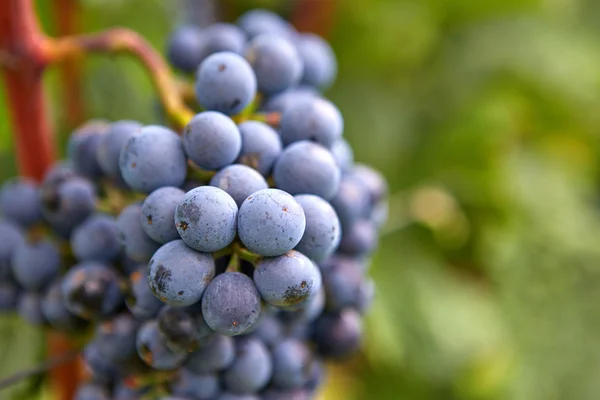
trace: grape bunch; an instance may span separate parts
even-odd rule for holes
[[[378,231],[386,219],[386,182],[378,172],[354,161],[352,149],[342,136],[344,122],[338,108],[320,93],[334,81],[337,67],[335,57],[327,42],[315,35],[297,32],[275,13],[255,9],[242,16],[235,25],[220,23],[201,29],[184,25],[174,32],[168,42],[168,59],[182,74],[194,73],[198,112],[179,134],[167,127],[128,121],[90,121],[70,135],[66,160],[53,166],[39,185],[22,177],[4,183],[0,193],[0,308],[5,311],[15,310],[25,321],[89,339],[81,351],[90,377],[78,390],[76,400],[117,399],[312,399],[325,377],[323,361],[344,359],[359,348],[362,333],[361,317],[368,309],[374,294],[374,285],[367,275],[369,257],[377,247]],[[277,116],[275,123],[264,116]]]

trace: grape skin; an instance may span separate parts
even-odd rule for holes
[[[182,368],[179,371],[172,385],[172,393],[176,396],[188,396],[195,399],[202,400],[210,400],[215,398],[219,394],[220,388],[220,384],[218,376],[214,374],[205,374],[199,375]]]
[[[119,157],[122,149],[130,138],[141,131],[142,126],[139,122],[126,120],[114,122],[110,124],[107,133],[101,136],[96,151],[96,158],[103,173],[111,177],[120,177]]]
[[[263,388],[269,381],[272,375],[272,364],[271,357],[267,348],[263,343],[255,339],[249,338],[238,341],[236,347],[236,358],[226,371],[223,374],[223,382],[227,390],[234,393],[245,394],[252,394],[257,392]]]
[[[203,59],[212,54],[226,51],[241,54],[246,44],[246,37],[243,31],[235,25],[227,23],[216,23],[207,27],[201,31],[201,35],[204,40],[205,46]]]
[[[41,193],[42,197],[43,213],[45,217],[52,226],[58,233],[68,237],[74,227],[78,225],[94,212],[96,204],[96,191],[91,182],[86,179],[76,176],[69,176],[64,179],[57,177],[56,181],[50,180],[45,188]],[[63,174],[71,174],[67,169],[62,172],[57,172],[55,176],[59,176]]]
[[[144,265],[140,267],[130,275],[130,294],[126,301],[127,308],[138,320],[146,320],[156,317],[163,306],[163,304],[152,292],[146,279],[148,266]]]
[[[265,258],[259,261],[254,272],[254,281],[261,296],[266,302],[272,305],[280,307],[287,307],[296,305],[301,303],[317,293],[320,289],[322,281],[319,269],[312,261],[302,254],[296,251],[291,251],[284,255],[272,258]]]
[[[187,171],[187,162],[180,137],[170,129],[160,126],[152,125],[143,127],[139,132],[129,138],[120,153],[119,164],[121,174],[124,180],[132,189],[146,193],[150,192],[164,186],[180,186],[184,183]]]
[[[245,275],[238,272],[225,272],[214,279],[207,288],[202,299],[202,311],[205,320],[210,328],[224,335],[232,336],[241,334],[248,330],[252,325],[256,323],[261,311],[261,306],[260,297],[254,284],[250,278]]]
[[[352,149],[349,143],[343,138],[339,138],[339,139],[335,141],[331,149],[332,153],[337,164],[343,172],[347,172],[351,170],[353,166],[354,160],[354,154]]]
[[[227,116],[220,112],[212,111],[205,111],[194,116],[184,129],[183,140],[183,147],[186,154],[195,164],[204,169],[213,170],[222,168],[232,163],[238,156],[240,152],[242,143],[240,133],[235,123]]]
[[[303,65],[294,45],[292,42],[280,36],[267,33],[263,33],[253,38],[249,43],[245,53],[245,57],[252,67],[256,75],[258,90],[266,95],[269,95],[281,92],[295,85],[299,82],[302,75]]]
[[[175,240],[164,245],[156,251],[149,263],[148,272],[148,282],[152,291],[162,302],[174,306],[188,306],[199,301],[207,286],[215,274],[215,267],[213,259],[209,254],[201,253],[187,247],[182,240]]]
[[[306,219],[306,226],[304,234],[301,240],[295,248],[295,250],[299,251],[311,259],[318,262],[323,260],[330,256],[338,247],[341,237],[341,225],[336,213],[332,206],[326,200],[314,195],[297,195],[294,199],[302,206]]]
[[[350,228],[345,229],[340,244],[339,249],[341,253],[357,256],[367,255],[374,251],[378,243],[378,233],[374,223],[366,219],[355,222]]]
[[[77,173],[90,179],[96,179],[102,176],[102,170],[99,164],[96,156],[97,150],[102,139],[108,128],[108,124],[102,120],[92,120],[83,125],[70,135],[67,146],[68,157],[72,162],[73,168]]]
[[[180,236],[187,245],[199,251],[206,252],[212,252],[220,250],[232,243],[236,235],[238,208],[233,198],[223,190],[212,186],[202,186],[187,192],[175,209],[175,223]]]
[[[272,257],[284,254],[295,247],[301,239],[305,229],[306,220],[302,208],[290,194],[278,189],[265,189],[251,195],[242,203],[238,215],[238,232],[240,239],[249,250],[260,255]]]
[[[41,208],[41,203],[37,186],[34,182],[26,178],[18,178],[18,179],[4,183],[0,195],[0,210],[5,218],[23,227],[28,227],[39,221],[42,215]]]
[[[161,245],[154,241],[146,234],[141,222],[142,216],[142,205],[134,203],[123,209],[116,222],[118,231],[118,237],[123,246],[124,252],[128,257],[137,262],[148,262],[156,251]]]
[[[241,135],[242,143],[241,151],[236,162],[242,164],[249,166],[255,169],[265,176],[269,175],[274,164],[282,151],[282,146],[280,138],[276,131],[268,125],[262,122],[256,121],[246,121],[238,126]]]
[[[182,71],[190,73],[194,72],[201,62],[204,52],[205,42],[200,29],[191,25],[184,25],[177,28],[171,35],[167,44],[167,56],[171,64]]]
[[[308,33],[301,33],[296,40],[296,46],[299,54],[304,66],[301,83],[322,89],[327,89],[334,82],[337,72],[337,63],[335,55],[330,45],[322,38],[316,34]]]
[[[221,52],[210,55],[200,65],[197,73],[195,90],[199,104],[208,110],[218,111],[228,115],[234,115],[240,112],[252,101],[256,94],[257,86],[256,78],[251,67],[243,57],[233,52]]]
[[[222,189],[230,195],[239,207],[247,197],[258,191],[268,188],[268,183],[259,172],[247,166],[239,164],[233,164],[224,168],[214,175],[210,182],[210,185]]]
[[[358,181],[347,175],[342,177],[337,194],[329,201],[337,213],[343,230],[350,228],[355,222],[369,214],[370,206],[370,202],[369,195],[364,186]]]
[[[270,33],[279,35],[285,37],[291,37],[294,32],[292,26],[277,14],[271,11],[263,9],[254,9],[248,11],[238,18],[237,23],[246,34],[248,37],[252,38],[263,33]]]
[[[126,360],[130,357],[136,354],[136,342],[137,332],[139,325],[131,314],[121,313],[109,320],[105,321],[98,325],[94,340],[102,357],[110,362],[115,363],[122,362]]]
[[[194,310],[178,307],[164,306],[159,313],[157,319],[159,330],[166,338],[168,347],[178,351],[185,351],[190,352],[195,350],[201,345],[210,341],[214,333],[206,323],[201,313]]]
[[[159,370],[172,370],[182,365],[186,358],[186,353],[182,352],[174,352],[167,347],[165,337],[158,331],[158,326],[156,321],[151,320],[144,323],[138,332],[136,343],[137,352],[141,359],[147,364],[153,368]]]
[[[206,374],[220,371],[228,367],[233,361],[235,357],[235,349],[234,340],[230,337],[224,335],[216,334],[211,340],[195,351],[189,354],[185,367],[194,373],[199,374]]]
[[[115,259],[120,254],[121,244],[117,237],[118,231],[115,219],[109,216],[98,214],[89,217],[73,231],[70,243],[74,254],[79,261],[90,261],[109,262]]]
[[[67,308],[62,291],[62,285],[63,279],[58,279],[52,282],[44,295],[44,299],[41,305],[42,309],[42,313],[46,321],[55,329],[66,332],[71,332],[76,331],[83,325],[83,321],[77,317]]]
[[[308,380],[310,371],[310,366],[312,359],[309,349],[301,342],[295,339],[286,339],[275,346],[272,351],[273,361],[273,373],[272,382],[275,387],[282,389],[291,389],[300,388],[304,386]]]
[[[282,114],[280,128],[280,133],[284,146],[297,141],[306,140],[314,141],[329,149],[332,147],[336,140],[342,136],[343,128],[343,119],[337,107],[327,100],[316,97],[302,99],[290,105]]]
[[[161,187],[148,195],[142,205],[140,217],[142,226],[145,232],[150,238],[158,243],[164,244],[168,242],[180,238],[174,221],[174,217],[177,204],[182,200],[185,194],[184,190],[174,187]]]
[[[337,193],[341,177],[341,172],[330,151],[318,144],[307,141],[300,141],[287,146],[276,162],[273,171],[273,177],[277,187],[293,195],[300,194],[313,194],[329,200]]]
[[[12,276],[12,268],[11,260],[15,250],[17,248],[25,242],[25,238],[23,233],[19,227],[8,221],[4,220],[0,220],[0,281],[8,279]]]
[[[26,289],[32,291],[39,291],[58,274],[61,263],[61,259],[60,254],[56,246],[51,242],[47,240],[43,240],[35,243],[23,243],[15,249],[12,259],[12,269],[13,275],[17,282]]]
[[[17,285],[13,282],[5,281],[0,281],[0,311],[13,311],[17,305],[19,294],[19,289]]]
[[[336,359],[346,358],[353,353],[359,348],[362,334],[362,324],[359,313],[351,309],[345,309],[339,313],[333,314],[326,314],[320,317],[316,322],[314,330],[313,339],[317,346],[319,353],[324,356]]]
[[[42,325],[45,321],[42,311],[41,307],[43,298],[39,293],[31,292],[23,292],[19,297],[17,304],[17,311],[20,317],[28,323],[32,325]]]

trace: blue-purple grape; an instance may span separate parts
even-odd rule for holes
[[[182,352],[175,352],[168,347],[165,337],[159,331],[157,322],[152,320],[147,322],[139,329],[136,344],[138,354],[145,363],[155,369],[160,370],[174,370],[183,364],[188,353]]]
[[[17,248],[25,242],[24,234],[18,226],[6,220],[0,220],[0,281],[8,279],[12,276],[12,257],[16,248]]]
[[[183,138],[183,147],[185,152],[190,159],[201,168],[212,170],[220,169],[234,162],[240,152],[242,143],[240,133],[235,123],[226,115],[220,112],[212,111],[205,111],[194,116],[184,129]]]
[[[316,142],[329,149],[342,136],[343,128],[343,119],[337,107],[327,100],[316,97],[305,98],[290,105],[282,114],[280,126],[280,133],[283,144],[287,146],[291,143],[298,141],[307,140]]]
[[[164,245],[156,251],[149,264],[148,273],[148,282],[152,291],[162,302],[174,306],[187,306],[199,302],[207,286],[215,276],[215,267],[212,255],[198,252],[190,248],[181,240],[175,240]]]
[[[110,362],[117,363],[125,361],[136,354],[136,340],[139,324],[130,313],[121,313],[106,321],[104,321],[97,326],[94,341],[98,347],[98,350],[101,356]]]
[[[28,227],[38,222],[42,215],[41,202],[37,185],[31,180],[24,178],[20,178],[4,183],[0,192],[0,211],[6,219],[11,221],[21,226]]]
[[[377,229],[373,222],[367,219],[363,219],[356,222],[350,227],[345,229],[339,247],[339,251],[342,253],[354,256],[360,256],[367,255],[373,252],[377,246],[378,242],[378,234]]]
[[[164,306],[159,313],[157,319],[159,330],[165,337],[169,347],[177,351],[185,351],[190,352],[196,350],[198,347],[211,341],[214,333],[206,323],[201,313],[193,312],[187,308]]]
[[[74,400],[112,400],[108,389],[104,386],[97,383],[89,382],[80,386],[75,394]]]
[[[286,37],[290,37],[295,33],[292,26],[290,24],[277,14],[269,10],[263,9],[252,9],[243,14],[237,21],[237,23],[250,39],[263,33],[270,33]]]
[[[41,191],[42,205],[44,216],[54,229],[61,235],[68,236],[74,227],[80,224],[90,215],[95,211],[96,201],[96,191],[94,186],[89,180],[76,176],[69,175],[70,173],[68,169],[64,169],[51,175],[47,183],[42,185]]]
[[[186,72],[191,73],[196,70],[206,52],[205,47],[206,47],[202,32],[198,27],[190,25],[184,25],[176,29],[171,35],[167,44],[167,57],[169,61],[174,67]]]
[[[293,195],[300,194],[313,194],[328,200],[337,194],[341,176],[341,172],[330,151],[318,144],[307,141],[300,141],[287,146],[276,162],[273,171],[273,176],[276,187]]]
[[[153,125],[143,127],[139,132],[130,137],[121,151],[119,159],[119,163],[121,174],[124,180],[132,189],[146,193],[149,193],[163,186],[180,186],[184,183],[187,171],[187,160],[183,150],[182,141],[176,133],[165,127]]]
[[[201,35],[204,41],[204,56],[226,51],[241,54],[246,44],[246,37],[243,31],[235,25],[227,23],[215,23],[201,30]]]
[[[81,175],[91,179],[96,179],[102,176],[103,172],[98,162],[96,155],[99,145],[103,137],[107,132],[109,125],[106,121],[98,120],[93,120],[86,123],[70,135],[67,146],[67,154],[72,163],[74,170]]]
[[[41,325],[45,323],[45,319],[43,315],[41,305],[42,307],[43,296],[38,293],[34,292],[23,292],[19,297],[17,303],[17,311],[19,315],[23,320],[32,325]]]
[[[370,202],[369,195],[364,186],[358,180],[346,175],[342,177],[337,194],[329,201],[335,210],[343,230],[349,228],[360,219],[368,216],[370,208]]]
[[[123,246],[124,252],[128,257],[137,262],[148,262],[157,249],[160,247],[160,244],[154,241],[146,234],[141,221],[143,216],[142,213],[142,205],[135,203],[124,208],[116,221],[119,240]]]
[[[256,396],[252,395],[244,394],[238,394],[226,392],[222,392],[220,396],[217,397],[217,400],[260,400],[260,398]]]
[[[41,289],[58,274],[61,266],[61,259],[59,251],[55,244],[47,240],[30,243],[23,243],[15,248],[12,259],[12,270],[14,278],[21,286],[30,291],[38,291]]]
[[[208,110],[218,111],[228,115],[235,115],[247,106],[255,98],[257,87],[256,77],[251,67],[243,57],[233,52],[221,52],[210,55],[200,65],[197,73],[195,90],[198,101],[201,106]]]
[[[73,266],[65,276],[62,283],[62,289],[64,300],[68,309],[75,315],[85,319],[103,318],[109,316],[119,309],[123,302],[124,296],[120,284],[120,277],[113,269],[105,265],[97,263],[84,263]]]
[[[16,283],[11,281],[0,281],[0,312],[14,311],[17,305],[18,300],[19,296],[19,289]]]
[[[262,111],[269,112],[277,112],[282,113],[297,103],[305,101],[310,101],[311,99],[320,97],[318,92],[314,88],[303,86],[291,88],[285,91],[269,97],[264,103],[261,108]]]
[[[311,33],[303,33],[298,35],[296,42],[296,47],[304,66],[301,83],[322,89],[328,88],[334,82],[337,72],[337,63],[335,55],[328,42],[319,36]]]
[[[242,143],[240,154],[236,162],[242,164],[246,165],[255,169],[265,176],[269,175],[274,164],[282,151],[282,145],[280,137],[275,130],[265,123],[257,121],[248,121],[241,123],[238,127],[241,135]]]
[[[340,311],[346,308],[357,308],[360,298],[361,286],[363,282],[363,274],[360,264],[352,259],[344,257],[334,257],[330,262],[330,267],[322,270],[323,278],[323,284],[325,288],[327,308],[331,311]]]
[[[212,186],[202,186],[188,192],[177,206],[175,214],[175,223],[180,236],[187,245],[199,251],[206,252],[212,252],[220,250],[228,246],[235,238],[236,234],[238,207],[233,198],[223,190]]]
[[[234,340],[230,337],[218,334],[212,336],[209,342],[204,344],[193,352],[189,354],[188,358],[184,367],[196,374],[206,374],[218,372],[230,366],[235,357],[235,349]]]
[[[183,199],[185,192],[179,188],[173,187],[161,187],[148,195],[142,204],[141,215],[141,223],[145,232],[150,238],[158,243],[163,244],[179,238],[179,235],[174,220],[176,205]]]
[[[279,389],[294,389],[304,387],[309,379],[310,369],[313,359],[310,349],[303,343],[295,339],[287,339],[275,345],[272,352],[273,368],[272,384]]]
[[[293,43],[289,40],[279,35],[267,33],[263,33],[253,38],[249,43],[245,52],[245,56],[252,67],[256,75],[258,90],[267,95],[278,93],[283,91],[290,87],[295,86],[301,79],[303,67],[302,61]]]
[[[45,320],[55,329],[64,332],[71,332],[76,331],[84,325],[84,321],[75,315],[67,308],[62,290],[62,279],[51,282],[45,293],[41,306],[41,310]]]
[[[224,168],[214,175],[210,182],[210,185],[220,188],[230,195],[239,207],[247,197],[258,191],[268,188],[268,184],[264,177],[257,171],[245,165],[237,164],[233,164]]]
[[[214,374],[205,374],[199,375],[183,368],[178,371],[174,381],[171,385],[172,393],[177,396],[185,396],[199,400],[210,400],[215,398],[220,392],[220,386],[219,377]]]
[[[214,278],[207,288],[202,299],[202,310],[204,318],[209,327],[219,333],[230,336],[242,334],[254,325],[257,321],[260,314],[261,308],[260,296],[252,280],[244,274],[236,272],[226,272]]]
[[[103,173],[111,177],[121,177],[119,163],[120,152],[130,138],[140,131],[143,125],[135,121],[123,120],[114,122],[109,125],[108,130],[105,134],[100,136],[99,144],[96,151],[96,159]]]
[[[70,242],[72,250],[76,258],[80,261],[90,261],[109,262],[115,259],[119,256],[121,249],[121,244],[118,238],[118,229],[114,218],[107,215],[97,214],[89,217],[73,231]]]
[[[278,189],[265,189],[251,195],[242,203],[238,215],[238,233],[241,241],[249,250],[263,256],[278,256],[284,254],[295,247],[301,239],[305,229],[306,220],[302,208],[290,194]]]
[[[280,307],[287,307],[297,305],[302,303],[319,291],[321,286],[321,275],[317,266],[309,259],[301,253],[296,251],[291,251],[281,256],[270,258],[265,258],[259,261],[254,272],[254,281],[261,296],[266,302],[272,305]]]
[[[271,357],[267,348],[263,343],[256,339],[249,338],[245,338],[236,342],[236,356],[233,362],[223,374],[223,382],[227,390],[233,393],[246,394],[252,394],[257,392],[264,388],[270,380],[272,375],[272,362]]]
[[[351,176],[362,184],[366,189],[370,199],[371,205],[375,205],[387,196],[388,188],[386,180],[379,172],[370,167],[363,164],[356,164],[351,171]]]
[[[130,291],[129,295],[126,299],[126,304],[133,316],[139,320],[146,320],[156,317],[163,306],[163,303],[154,295],[149,286],[147,278],[147,266],[143,265],[129,276],[130,284]]]
[[[331,150],[334,158],[337,164],[343,172],[347,172],[351,170],[353,166],[354,162],[354,155],[353,150],[349,143],[343,138],[340,138],[334,142]]]
[[[296,201],[302,206],[306,219],[306,224],[305,231],[301,240],[295,248],[297,250],[313,260],[318,261],[324,260],[332,254],[336,250],[341,238],[341,225],[336,213],[332,206],[326,201],[320,197],[313,195],[306,194],[295,196]]]
[[[326,314],[320,317],[316,322],[313,335],[313,339],[320,354],[326,357],[336,359],[346,358],[356,352],[360,345],[362,334],[362,325],[360,315],[355,311],[351,309],[346,309],[338,313],[332,314]]]
[[[284,338],[284,332],[283,327],[280,321],[274,316],[262,313],[261,317],[256,327],[248,336],[256,338],[269,347],[272,347]]]

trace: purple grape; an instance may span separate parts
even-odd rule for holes
[[[77,173],[90,179],[96,179],[102,176],[102,170],[98,162],[96,155],[99,145],[108,129],[109,124],[101,120],[93,120],[86,123],[70,135],[67,146],[68,157],[72,162],[73,168]]]
[[[319,88],[324,89],[328,88],[334,82],[337,72],[337,63],[335,55],[328,42],[319,36],[311,33],[303,33],[298,35],[296,42],[297,49],[304,66],[302,78],[302,83],[308,85]]]
[[[268,183],[259,172],[247,166],[239,164],[233,164],[224,168],[214,175],[210,182],[210,185],[220,188],[230,195],[239,207],[247,197],[258,191],[268,188]]]
[[[115,259],[119,256],[121,248],[121,244],[118,239],[118,232],[116,223],[114,218],[106,215],[97,214],[89,217],[73,231],[71,238],[71,248],[76,258],[80,261],[90,261],[109,262]]]
[[[242,142],[241,151],[236,162],[242,164],[246,165],[255,169],[265,176],[269,175],[276,160],[282,152],[282,146],[280,137],[275,130],[266,124],[258,121],[246,121],[238,126],[241,136]]]
[[[205,374],[199,375],[182,368],[175,377],[175,381],[171,385],[172,393],[177,396],[187,396],[194,399],[203,400],[210,400],[215,398],[220,392],[220,384],[218,376],[214,374]]]
[[[148,321],[142,326],[138,332],[136,348],[140,358],[148,365],[157,370],[172,370],[177,368],[183,364],[188,353],[182,352],[175,352],[168,348],[165,337],[160,332],[156,321]]]
[[[109,125],[108,130],[105,134],[100,136],[99,143],[96,152],[96,158],[101,169],[107,176],[114,177],[121,177],[119,163],[120,152],[130,138],[141,131],[142,126],[139,122],[124,120],[114,122]]]
[[[305,231],[301,240],[295,248],[297,250],[313,260],[317,261],[321,261],[333,254],[339,244],[341,237],[341,229],[340,222],[334,209],[326,200],[314,195],[298,195],[294,199],[302,206],[306,219],[306,226]]]
[[[131,289],[130,294],[126,299],[126,305],[134,317],[140,320],[146,320],[156,317],[163,306],[163,304],[152,292],[149,286],[147,278],[147,266],[143,265],[133,272],[130,276]]]
[[[360,315],[355,311],[351,309],[347,309],[335,314],[326,314],[319,318],[316,322],[314,330],[313,339],[317,346],[319,353],[326,357],[336,359],[345,358],[353,354],[359,348],[362,334],[362,325]]]
[[[179,188],[173,187],[162,187],[154,191],[147,196],[143,203],[141,211],[141,223],[145,232],[150,238],[158,243],[162,244],[180,238],[174,221],[175,212],[177,204],[183,199],[185,192]]]
[[[271,378],[272,374],[272,364],[271,357],[268,350],[264,344],[258,340],[250,338],[244,338],[243,340],[239,340],[236,345],[236,358],[223,374],[223,382],[226,389],[232,393],[247,394],[253,394],[265,387]]]
[[[235,353],[234,341],[231,337],[215,334],[211,340],[203,345],[198,349],[190,354],[185,364],[185,368],[197,374],[206,374],[218,372],[228,367],[234,361]]]
[[[15,248],[12,259],[12,270],[14,278],[21,286],[30,291],[38,291],[44,287],[48,282],[58,275],[61,264],[61,258],[58,248],[51,242],[47,240],[31,243],[23,243]]]
[[[19,178],[4,183],[0,192],[0,210],[4,217],[12,222],[21,226],[28,227],[38,222],[42,215],[42,211],[38,188],[34,182],[26,178]]]
[[[170,37],[167,46],[167,56],[170,63],[175,67],[185,72],[191,73],[195,71],[199,64],[200,64],[205,53],[205,41],[202,35],[202,31],[197,27],[190,25],[184,25],[175,30]]]
[[[161,245],[154,241],[146,234],[142,224],[142,205],[138,204],[131,204],[123,209],[116,222],[118,233],[118,237],[123,247],[125,253],[128,257],[137,262],[148,262],[156,251]]]
[[[275,346],[272,351],[273,363],[273,373],[272,382],[274,386],[280,389],[296,389],[304,387],[309,380],[310,368],[312,361],[312,355],[310,349],[303,343],[295,339],[286,339]]]
[[[41,325],[45,323],[45,319],[42,312],[42,305],[43,297],[39,293],[31,292],[23,292],[19,297],[17,303],[17,311],[19,315],[23,320],[32,325]]]
[[[24,244],[25,240],[24,234],[18,226],[6,220],[0,220],[0,281],[9,279],[12,275],[12,259],[15,249]]]

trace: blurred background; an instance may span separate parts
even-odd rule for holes
[[[600,399],[600,229],[598,188],[600,181],[600,3],[596,0],[321,0],[289,1],[78,0],[78,30],[89,32],[112,26],[125,26],[137,30],[162,51],[168,34],[181,22],[207,23],[215,19],[231,21],[250,7],[268,7],[295,21],[301,30],[313,30],[329,38],[339,60],[337,83],[325,94],[337,104],[345,118],[345,134],[355,149],[355,158],[384,172],[390,184],[390,220],[370,270],[378,289],[373,309],[367,319],[364,351],[346,364],[332,366],[324,399],[547,400]],[[58,69],[51,69],[46,77],[53,119],[61,142],[72,130],[77,116],[70,115],[67,89],[81,86],[80,115],[86,118],[135,119],[151,124],[163,119],[148,78],[136,61],[123,57],[94,56],[84,62],[80,81],[66,82]],[[41,361],[44,355],[42,334],[5,316],[0,318],[0,377]],[[0,179],[16,174],[4,98],[0,96]],[[56,5],[72,2],[37,1],[46,32],[59,33]],[[32,380],[0,395],[4,399],[37,399],[41,381]],[[189,12],[193,2],[198,12]]]

